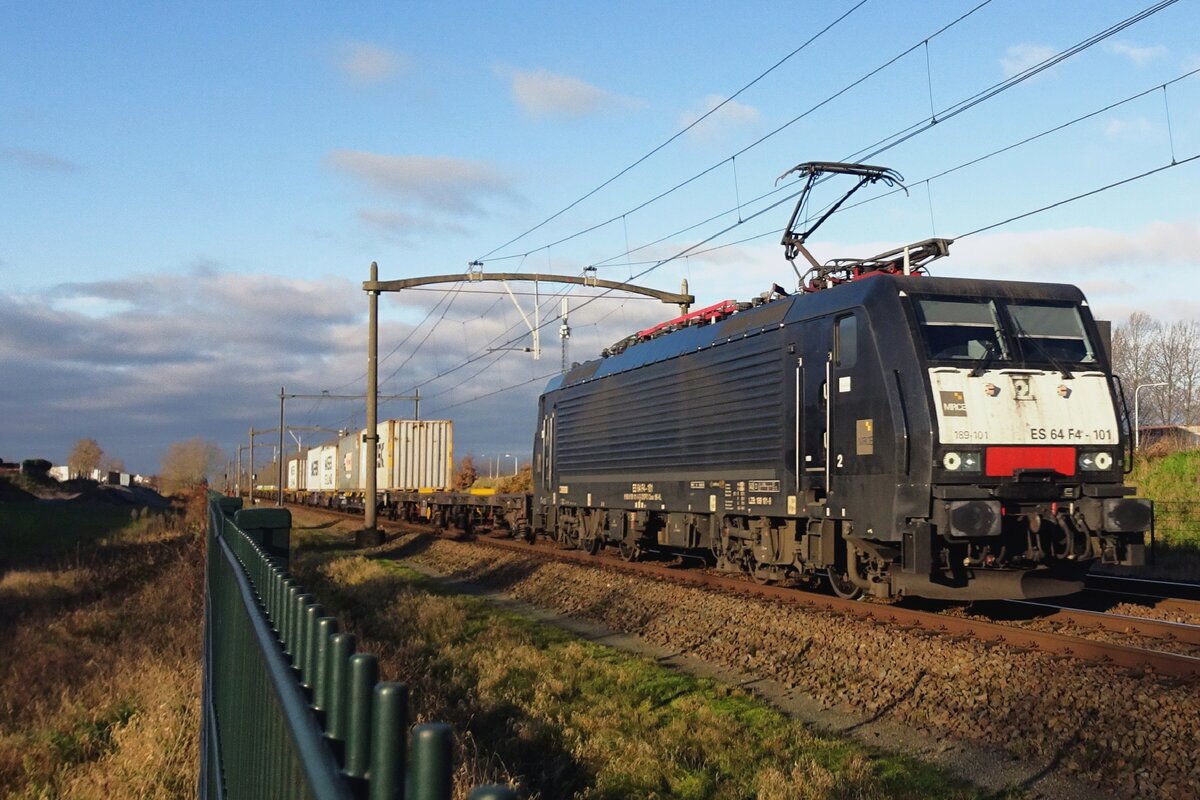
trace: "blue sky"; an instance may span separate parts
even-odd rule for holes
[[[201,435],[230,449],[251,428],[275,425],[278,392],[362,391],[366,303],[360,285],[375,260],[384,279],[457,272],[485,253],[486,270],[573,273],[597,263],[602,277],[624,279],[711,237],[689,257],[670,260],[638,280],[671,290],[685,277],[702,304],[796,283],[776,241],[792,204],[767,208],[796,188],[774,179],[799,161],[858,158],[913,125],[919,133],[869,159],[904,174],[910,194],[863,193],[876,199],[833,217],[811,242],[818,258],[865,255],[933,235],[953,237],[1200,153],[1200,75],[1175,80],[1200,66],[1200,11],[1195,0],[1181,0],[953,117],[954,106],[1152,6],[1142,3],[993,1],[968,14],[979,2],[845,2],[816,4],[476,3],[302,4],[8,4],[0,12],[0,236],[0,457],[63,460],[76,438],[92,436],[131,469],[153,472],[170,442]],[[1198,161],[957,241],[935,274],[1066,281],[1083,286],[1099,315],[1119,320],[1138,309],[1168,320],[1200,317],[1190,285],[1199,259]],[[528,452],[537,390],[560,362],[556,320],[546,331],[543,360],[487,347],[519,346],[520,316],[506,296],[448,288],[384,298],[383,391],[426,395],[423,414],[455,419],[459,453]],[[580,360],[671,311],[653,302],[572,292],[570,359]],[[500,247],[609,180],[843,16],[841,20],[715,113],[586,200],[512,245]],[[295,424],[334,428],[363,424],[360,405],[296,400],[288,412]],[[1169,82],[1169,86],[926,184],[926,178]],[[543,315],[557,315],[556,287],[542,286]],[[830,183],[816,199],[828,203],[839,184]]]

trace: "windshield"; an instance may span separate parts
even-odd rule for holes
[[[932,360],[977,360],[1008,357],[1001,336],[994,302],[989,300],[970,301],[950,300],[916,299],[917,316],[927,348],[927,355]]]
[[[1086,335],[1078,309],[1073,306],[1056,306],[1027,303],[1008,303],[1007,310],[1013,325],[1015,341],[1023,359],[1030,361],[1045,361],[1075,364],[1096,362],[1094,351]]]
[[[1096,351],[1085,330],[1079,309],[1073,305],[1041,303],[1033,301],[1004,301],[988,299],[952,299],[914,298],[914,305],[929,361],[974,361],[985,369],[994,362],[1001,361],[1047,364],[1059,368],[1064,366],[1096,363]]]

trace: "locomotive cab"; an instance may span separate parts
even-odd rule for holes
[[[1127,497],[1133,491],[1122,483],[1129,452],[1120,413],[1120,396],[1085,298],[1072,286],[991,282],[951,293],[937,291],[942,281],[932,281],[906,294],[906,308],[925,376],[932,423],[930,461],[931,527],[929,587],[920,579],[898,582],[924,595],[938,594],[936,585],[965,587],[970,581],[1010,583],[1017,597],[1064,592],[1096,560],[1110,564],[1133,565],[1144,562],[1144,534],[1153,518],[1150,501]],[[925,548],[913,540],[913,545],[923,556]],[[1049,575],[1064,585],[1044,581]]]

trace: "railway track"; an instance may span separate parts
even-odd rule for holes
[[[529,543],[505,537],[474,535],[470,540],[495,548],[524,555],[535,554],[560,561],[607,569],[678,584],[688,585],[806,607],[818,611],[837,613],[932,636],[965,637],[1018,650],[1040,652],[1055,657],[1119,667],[1138,673],[1149,671],[1165,678],[1192,680],[1200,676],[1200,626],[1024,601],[1018,603],[1029,608],[1040,606],[1048,613],[1042,618],[1062,625],[1123,636],[1132,634],[1144,641],[1136,644],[1030,628],[1019,625],[908,607],[901,604],[855,601],[781,585],[761,585],[740,577],[693,569],[680,569],[678,564],[649,561],[627,561],[604,550],[597,555],[547,542]],[[429,532],[428,526],[381,521],[381,526],[392,532]],[[324,513],[352,518],[358,516],[329,510],[308,508]],[[1173,652],[1162,647],[1181,647],[1187,652]]]

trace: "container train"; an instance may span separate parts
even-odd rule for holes
[[[814,228],[797,234],[795,212],[783,238],[790,260],[801,253],[813,266],[795,294],[775,288],[749,304],[725,301],[636,334],[550,381],[538,403],[531,494],[487,497],[447,492],[448,479],[435,487],[383,490],[378,501],[396,514],[434,516],[446,525],[505,525],[531,536],[542,534],[593,553],[612,545],[628,560],[652,549],[704,556],[720,570],[743,572],[761,582],[826,580],[838,595],[966,600],[1055,596],[1076,591],[1091,564],[1140,565],[1154,507],[1122,482],[1130,461],[1128,413],[1103,334],[1078,288],[1061,284],[929,277],[926,264],[947,254],[950,241],[935,238],[870,258],[817,264],[803,244]],[[860,185],[900,178],[884,168],[814,162],[797,167],[810,181],[830,172],[856,175]]]

